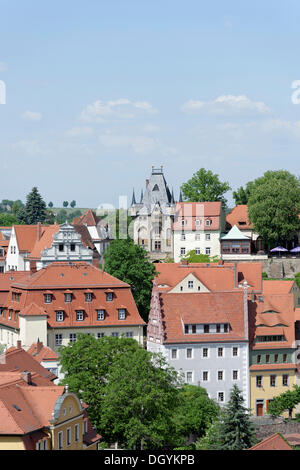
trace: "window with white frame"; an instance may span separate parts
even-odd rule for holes
[[[186,358],[192,358],[192,348],[187,348],[186,351]]]
[[[233,347],[232,350],[232,355],[233,357],[237,357],[238,355],[238,347]]]
[[[207,371],[203,371],[202,374],[202,381],[208,381],[209,379],[209,372]]]
[[[205,240],[208,241],[211,239],[211,235],[209,234],[205,234]]]
[[[225,400],[225,393],[223,392],[218,392],[217,396],[218,402],[224,402]]]
[[[92,302],[92,293],[88,292],[89,293],[85,293],[85,302]]]
[[[84,319],[84,312],[83,310],[79,310],[77,311],[76,312],[76,321],[83,321]]]
[[[70,303],[72,300],[72,293],[65,293],[65,303]]]
[[[186,381],[187,383],[191,383],[193,380],[193,372],[191,371],[187,371],[186,374]]]
[[[51,303],[52,301],[52,294],[51,294],[47,293],[49,294],[44,294],[44,302],[47,303]]]
[[[200,255],[201,253],[201,249],[198,247],[195,248],[195,253],[196,255]]]
[[[125,337],[130,338],[134,337],[133,336],[133,332],[132,331],[128,331],[125,333]]]
[[[122,308],[120,309],[118,309],[118,319],[121,320],[125,320],[126,318],[126,309]]]
[[[171,352],[171,358],[173,359],[177,359],[177,349],[172,349]]]
[[[209,356],[209,352],[208,348],[203,348],[202,351],[202,357],[204,358],[208,358]]]
[[[217,353],[218,357],[223,357],[223,348],[222,347],[218,347],[218,349]]]
[[[219,381],[223,381],[224,379],[224,372],[223,370],[219,370],[217,373],[217,380]]]
[[[63,322],[64,318],[64,312],[60,310],[58,311],[56,311],[56,322]]]
[[[211,248],[210,247],[206,247],[205,249],[206,255],[210,255],[211,253]]]
[[[205,224],[206,226],[210,226],[211,225],[211,221],[208,219],[206,219]]]
[[[100,332],[102,333],[97,333],[97,338],[99,339],[104,337],[104,333]]]
[[[188,283],[188,288],[191,289],[194,287],[194,282],[191,280],[189,280]]]
[[[238,375],[239,377],[238,370],[233,370],[232,373],[232,380],[238,380]]]
[[[185,247],[181,247],[180,249],[180,253],[181,255],[185,255],[186,253],[186,251]]]
[[[198,241],[201,239],[200,234],[201,233],[196,233],[195,236],[195,240]]]
[[[76,342],[77,338],[77,334],[73,333],[70,333],[69,336],[69,341],[72,342]]]
[[[105,310],[103,309],[98,309],[97,312],[97,321],[101,321],[105,320]]]
[[[61,346],[62,344],[62,334],[55,334],[55,345],[57,346]]]
[[[199,219],[196,219],[195,224],[196,222],[196,226],[200,226],[201,222]]]
[[[181,235],[180,239],[182,240],[186,240],[186,235],[183,233],[181,233]]]

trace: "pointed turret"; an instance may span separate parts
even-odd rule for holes
[[[182,191],[180,190],[179,198],[179,202],[183,202]]]
[[[142,204],[143,198],[143,188],[141,191],[140,204]]]
[[[131,206],[132,205],[135,205],[136,204],[135,193],[133,188],[132,202]]]

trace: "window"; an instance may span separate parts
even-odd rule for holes
[[[81,310],[77,311],[76,312],[76,321],[83,321],[84,319],[84,312]]]
[[[223,349],[224,348],[220,347],[218,349],[218,357],[223,357]]]
[[[233,370],[232,373],[232,379],[234,380],[238,380],[238,370]]]
[[[198,219],[196,221],[196,226],[200,226],[201,221]]]
[[[63,432],[61,431],[59,432],[58,433],[58,448],[60,451],[63,447]]]
[[[62,311],[57,311],[56,314],[56,321],[59,322],[63,322],[64,318],[64,312]]]
[[[181,236],[180,240],[181,239],[182,240],[186,240],[186,237],[184,233],[182,233]]]
[[[171,358],[173,359],[177,359],[177,349],[172,349],[171,352]]]
[[[194,323],[192,326],[192,334],[196,334],[196,326]]]
[[[217,375],[218,381],[222,381],[224,376],[224,375],[223,371],[218,371]]]
[[[286,363],[287,361],[287,354],[283,354],[283,362]]]
[[[271,375],[270,378],[270,385],[271,387],[275,387],[276,385],[276,375]]]
[[[209,234],[205,234],[205,240],[208,241],[211,239],[211,235]]]
[[[75,442],[78,442],[79,440],[79,424],[75,424],[74,429],[74,438]]]
[[[57,346],[61,346],[62,344],[62,334],[55,334],[55,345]]]
[[[200,236],[199,232],[198,234],[197,232],[195,235],[195,240],[198,241],[201,239]]]
[[[191,289],[193,288],[193,281],[188,281],[188,288]]]
[[[184,247],[181,247],[180,249],[180,253],[181,255],[185,255],[186,252]]]
[[[52,294],[44,294],[44,302],[47,303],[51,303],[52,301]]]
[[[229,329],[229,325],[228,324],[224,324],[224,333],[228,333]]]
[[[74,333],[70,333],[69,338],[70,342],[76,342],[77,339],[77,335]]]
[[[196,255],[200,255],[201,253],[201,251],[199,247],[195,248],[195,253]]]
[[[118,319],[121,320],[125,320],[126,318],[126,309],[122,308],[123,309],[118,309]]]
[[[187,371],[189,372],[186,372],[186,381],[189,383],[191,383],[193,378],[193,373],[191,371]]]
[[[274,357],[274,362],[277,363],[278,361],[278,354],[275,354]]]
[[[287,375],[283,375],[282,378],[282,385],[284,386],[288,386],[288,380],[289,376]]]
[[[211,254],[211,250],[210,247],[206,247],[206,249],[205,250],[207,255],[210,255]]]
[[[104,337],[104,333],[97,333],[97,338],[99,339]]]
[[[266,356],[266,363],[269,363],[270,361],[270,356],[268,353]]]
[[[109,302],[113,300],[113,293],[111,292],[107,292],[106,295],[106,301]]]
[[[202,356],[203,358],[207,358],[208,356],[208,348],[203,348],[202,352]]]
[[[232,350],[232,354],[234,357],[238,356],[238,347],[233,347]]]
[[[206,226],[210,226],[211,225],[211,221],[208,219],[206,219],[205,224]]]
[[[220,326],[222,325],[218,324],[216,326],[216,333],[220,333],[220,329],[221,331]]]
[[[71,244],[70,247],[70,251],[75,252],[75,244]]]
[[[12,310],[11,309],[9,310],[8,319],[11,320],[12,316]]]
[[[257,355],[257,364],[261,363],[261,355]]]
[[[262,376],[256,376],[256,387],[261,388],[262,388]]]
[[[86,419],[84,422],[84,434],[87,433],[88,429],[88,423]]]
[[[159,241],[155,241],[154,245],[155,251],[160,251],[161,249],[161,242]]]
[[[204,333],[209,333],[210,331],[210,325],[209,324],[205,324],[204,327]]]
[[[92,293],[91,293],[87,292],[89,293],[85,293],[85,302],[92,302]]]
[[[189,334],[189,325],[185,325],[185,334]]]
[[[71,444],[71,428],[67,428],[66,434],[66,438],[67,442],[66,441],[67,446],[70,446]]]
[[[224,392],[218,392],[218,401],[220,402],[224,402],[225,398],[225,396]]]
[[[119,335],[119,333],[117,332],[112,332],[111,336],[116,337],[120,336]]]
[[[131,331],[125,333],[125,337],[130,338],[134,337],[133,336],[133,332]]]
[[[192,358],[192,349],[191,348],[187,348],[186,353],[186,357],[188,358]]]
[[[97,311],[97,321],[103,321],[105,318],[105,311],[104,309],[100,309],[98,310]]]
[[[65,293],[65,303],[70,303],[72,300],[72,294],[70,293]]]
[[[59,244],[59,251],[62,252],[64,251],[64,244]]]
[[[184,226],[185,224],[185,220],[183,218],[181,221],[181,225]]]
[[[202,381],[208,381],[208,371],[203,371],[202,376]]]

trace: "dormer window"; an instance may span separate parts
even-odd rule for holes
[[[185,220],[183,218],[181,221],[181,225],[184,226],[185,224]]]
[[[196,226],[200,226],[201,221],[198,219],[196,221]]]
[[[189,280],[188,283],[188,288],[191,289],[194,287],[193,281],[191,280]]]
[[[60,310],[56,312],[56,322],[63,322],[64,318],[64,312],[61,310]]]
[[[83,310],[79,310],[77,311],[76,312],[76,321],[83,321],[84,317],[84,313]]]
[[[211,225],[211,221],[208,219],[207,218],[205,222],[206,226],[210,226]]]
[[[52,294],[47,293],[49,294],[44,294],[44,302],[47,303],[52,303]]]
[[[106,301],[109,302],[113,301],[113,292],[106,292]]]
[[[65,295],[65,303],[70,303],[72,300],[72,293],[67,293],[63,294]]]
[[[101,321],[105,320],[105,311],[104,309],[100,309],[98,310],[97,311],[97,321]]]
[[[91,293],[87,292],[89,293],[85,293],[85,302],[92,302],[92,293]]]
[[[126,318],[126,309],[122,308],[120,309],[118,309],[118,319],[121,320],[125,320]]]

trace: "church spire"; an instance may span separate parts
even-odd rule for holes
[[[143,196],[143,188],[141,191],[140,204],[142,204]]]
[[[132,204],[130,205],[132,205],[136,204],[135,193],[133,188],[132,202]]]
[[[179,202],[183,202],[182,193],[180,189],[179,200]]]
[[[172,187],[171,201],[171,204],[174,204],[175,203],[174,196],[174,192]]]

